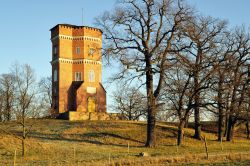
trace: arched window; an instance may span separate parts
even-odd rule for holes
[[[88,74],[89,78],[89,82],[95,82],[95,75],[94,70],[90,70]]]
[[[57,71],[55,68],[54,73],[54,82],[58,81],[57,80],[57,76],[58,78],[57,74],[58,76]]]
[[[80,54],[80,47],[76,47],[76,54]]]
[[[82,72],[75,72],[75,81],[82,81]]]

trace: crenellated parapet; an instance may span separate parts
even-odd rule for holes
[[[80,36],[78,37],[85,36],[91,36],[97,38],[101,38],[102,36],[102,31],[100,29],[86,26],[79,26],[67,24],[59,24],[54,27],[50,29],[51,33],[51,35],[52,39],[60,34],[60,35],[71,36],[75,36],[73,37]]]

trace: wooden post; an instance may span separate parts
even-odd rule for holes
[[[177,137],[176,144],[176,148],[177,154],[179,150],[178,139]]]
[[[206,138],[204,135],[204,140],[206,153],[206,157],[208,160],[208,150]]]
[[[14,154],[14,158],[13,165],[16,166],[16,150],[15,148]]]
[[[111,154],[109,152],[109,165],[111,162]]]
[[[128,144],[128,155],[130,151],[129,141]]]
[[[221,137],[220,143],[221,147],[221,151],[223,151],[223,138]]]
[[[74,161],[76,157],[76,149],[74,145],[74,151],[73,153],[74,157]]]

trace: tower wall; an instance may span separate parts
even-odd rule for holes
[[[60,24],[51,29],[52,53],[52,66],[53,88],[53,106],[57,115],[68,113],[68,116],[70,111],[86,113],[91,112],[99,112],[106,113],[106,92],[101,83],[102,71],[101,53],[102,41],[102,32],[98,29],[89,27],[69,25],[67,24]],[[79,73],[81,73],[81,80],[77,80]],[[55,69],[57,72],[57,78],[54,78],[56,74]],[[57,52],[57,55],[54,53]]]

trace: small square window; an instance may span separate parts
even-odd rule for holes
[[[76,54],[80,54],[80,47],[76,47]]]

